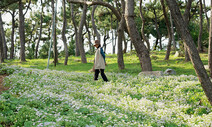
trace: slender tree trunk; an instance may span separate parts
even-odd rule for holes
[[[145,35],[144,31],[145,21],[144,16],[142,10],[142,4],[143,0],[140,0],[140,16],[142,21],[141,34],[143,39],[146,43],[149,51],[150,51],[150,43],[146,36]]]
[[[138,29],[137,31],[136,24],[134,18],[134,0],[126,0],[125,17],[127,26],[130,36],[132,43],[133,41],[134,46],[139,58],[142,70],[143,71],[152,71],[152,67],[151,60],[149,55],[149,51],[148,50],[142,41],[141,36],[139,34]]]
[[[158,49],[157,48],[159,38],[157,36],[155,43],[154,50]]]
[[[210,24],[209,21],[210,23],[209,18],[207,14],[207,12],[205,0],[203,0],[204,8],[205,15],[207,22],[207,29],[209,33]]]
[[[190,58],[200,82],[205,93],[211,105],[212,105],[212,84],[210,80],[202,62],[198,53],[197,49],[195,45],[192,37],[188,29],[182,16],[178,6],[176,0],[166,0],[173,17],[175,22],[176,27],[178,30],[180,34],[186,45],[186,48],[188,48]]]
[[[157,14],[154,8],[153,9],[155,17],[155,21],[154,19],[155,23],[155,27],[157,32],[157,38],[159,39],[160,49],[161,50],[162,50],[162,46],[161,42],[162,44],[161,40],[161,36],[158,26],[158,19]]]
[[[89,29],[89,21],[88,19],[86,23],[85,21],[86,32],[88,33],[88,38],[89,50],[93,52],[94,52],[91,40],[91,33]]]
[[[212,14],[210,17],[210,25],[209,38],[209,42],[208,55],[208,59],[209,71],[211,79],[212,77]],[[211,1],[211,15],[212,13],[212,0]]]
[[[83,10],[81,18],[80,25],[78,31],[78,41],[80,53],[81,58],[81,62],[83,63],[87,63],[87,61],[84,48],[82,37],[83,26],[85,25],[86,18],[87,6],[85,3],[83,6]]]
[[[73,4],[70,4],[71,8],[71,18],[74,26],[75,36],[75,56],[80,56],[79,46],[78,41],[78,30],[75,18],[74,9]]]
[[[183,18],[185,22],[186,27],[188,27],[190,18],[190,13],[191,7],[193,0],[188,0],[186,7],[185,12],[183,16]],[[190,61],[190,56],[189,58],[188,50],[187,50],[185,42],[184,41],[184,46],[185,56],[185,60],[186,62]]]
[[[42,7],[40,17],[40,30],[38,39],[35,51],[35,58],[38,58],[38,50],[40,42],[42,35],[42,31],[43,17],[43,5],[42,4],[43,4],[42,0],[41,0],[41,5]]]
[[[117,60],[119,69],[122,70],[125,68],[123,56],[123,47],[122,45],[124,33],[124,25],[125,21],[124,17],[125,9],[125,4],[124,0],[121,0],[122,6],[122,10],[123,8],[122,12],[122,16],[121,20],[119,24],[118,31],[118,58]]]
[[[115,39],[113,43],[112,42],[113,50],[113,54],[115,54],[116,47],[116,43],[117,37],[116,30],[114,30],[115,32]]]
[[[55,67],[58,62],[58,54],[57,45],[57,41],[56,26],[56,19],[57,15],[55,18],[55,24],[53,28],[54,29],[53,38],[53,46],[54,60],[54,65]],[[54,0],[51,1],[52,5],[52,22],[54,18],[54,16],[55,12],[56,14],[54,4]]]
[[[64,65],[67,65],[68,61],[68,55],[69,57],[68,51],[67,40],[65,35],[66,33],[67,24],[66,13],[66,2],[67,1],[63,0],[63,24],[62,35],[62,39],[64,44],[65,58]]]
[[[160,0],[163,10],[163,12],[165,20],[168,33],[168,35],[169,39],[166,53],[165,60],[169,60],[169,58],[171,50],[172,35],[172,33],[170,25],[167,14],[167,12],[164,2],[164,0]]]
[[[176,48],[176,43],[174,33],[174,29],[172,17],[171,13],[170,12],[170,16],[171,30],[171,35],[172,33],[171,37],[172,35],[173,46],[173,50],[176,51],[177,47]]]
[[[3,63],[4,61],[4,57],[3,46],[2,35],[0,31],[0,63]]]
[[[23,10],[22,0],[19,0],[19,29],[20,43],[21,47],[20,52],[20,56],[21,62],[25,62],[26,61],[25,56],[25,29]]]
[[[3,52],[4,56],[3,54],[5,60],[6,58],[7,60],[7,46],[6,42],[4,28],[3,26],[2,15],[0,11],[0,30],[2,37],[3,48]]]
[[[127,53],[127,41],[125,37],[125,34],[123,34],[124,47],[123,52],[124,54]],[[125,20],[125,22],[126,22],[126,21]]]
[[[101,41],[100,35],[95,24],[95,20],[94,17],[95,11],[97,7],[97,5],[94,5],[92,11],[91,17],[92,21],[92,25],[94,32],[94,36],[97,37],[97,41],[98,39],[101,43]]]
[[[11,44],[10,55],[10,59],[14,59],[14,39],[15,25],[15,12],[13,9],[12,16],[12,26],[11,39]]]
[[[200,6],[199,4],[200,15],[199,13],[200,18],[199,29],[198,44],[198,50],[199,52],[203,52],[202,39],[203,25],[203,17],[202,12],[203,14],[202,0],[199,0]]]

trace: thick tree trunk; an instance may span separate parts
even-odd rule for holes
[[[121,20],[119,24],[118,31],[118,58],[117,60],[119,69],[122,70],[125,68],[123,56],[123,47],[122,45],[124,33],[124,26],[125,20],[124,18],[125,4],[124,0],[121,0],[122,4],[122,10],[123,8],[122,12],[122,16]]]
[[[11,39],[11,44],[10,55],[10,59],[14,59],[14,39],[15,25],[15,11],[13,11],[12,14],[12,26]]]
[[[183,18],[185,22],[186,27],[188,27],[190,18],[190,13],[191,7],[193,0],[188,0],[187,3],[184,15],[183,14]],[[189,58],[188,50],[187,50],[185,42],[184,41],[184,46],[185,56],[185,60],[186,62],[190,61],[190,56]]]
[[[144,31],[145,21],[144,16],[142,10],[142,2],[144,1],[140,0],[140,16],[142,21],[141,34],[143,39],[146,43],[149,51],[150,49],[150,43],[146,36],[145,35]]]
[[[200,6],[199,4],[200,15],[199,13],[200,18],[199,29],[198,44],[198,50],[199,52],[203,52],[202,39],[203,25],[203,16],[202,12],[203,14],[202,0],[199,0]]]
[[[25,29],[23,10],[22,0],[19,0],[19,29],[20,43],[21,47],[20,52],[20,56],[21,62],[25,62],[26,61],[25,56]]]
[[[169,60],[169,58],[171,50],[172,37],[172,33],[170,25],[168,18],[167,13],[164,2],[164,0],[160,0],[163,10],[163,12],[165,20],[168,33],[169,41],[168,42],[167,49],[166,53],[165,60]]]
[[[128,44],[124,34],[123,35],[124,47],[123,52],[124,54],[127,53],[127,44]],[[125,22],[126,22],[126,21],[125,20]]]
[[[140,36],[138,31],[136,27],[136,24],[134,18],[134,0],[126,0],[125,17],[127,26],[130,36],[131,40],[133,43],[136,51],[139,58],[142,70],[143,71],[152,71],[152,67],[151,60],[149,55],[149,51],[148,50],[142,41],[141,36]]]
[[[74,9],[73,4],[69,5],[71,6],[71,18],[74,26],[75,36],[75,56],[80,56],[79,46],[78,41],[78,30],[75,18]]]
[[[97,5],[94,5],[92,11],[91,17],[92,21],[92,25],[94,32],[94,36],[97,37],[97,41],[98,39],[101,43],[101,41],[100,35],[95,24],[95,18],[94,17],[95,11],[97,7]]]
[[[66,33],[67,24],[66,13],[66,4],[65,0],[61,1],[63,2],[63,24],[62,35],[62,39],[64,44],[64,48],[65,56],[64,65],[67,65],[68,61],[68,55],[69,57],[68,51],[67,40],[65,35]]]
[[[81,18],[80,25],[78,31],[78,41],[80,53],[81,58],[81,62],[83,63],[87,63],[87,61],[84,48],[82,37],[83,26],[85,25],[86,18],[87,6],[85,3],[83,6],[83,10]]]
[[[208,59],[209,71],[211,79],[212,77],[212,14],[210,17],[210,25],[209,38],[209,42],[208,55]],[[211,15],[212,13],[212,0],[211,1]]]
[[[7,60],[7,46],[6,42],[4,29],[3,24],[1,12],[0,13],[0,30],[2,37],[3,46],[3,50],[4,56],[3,54],[5,60],[6,58]]]
[[[42,31],[43,17],[43,5],[42,4],[43,4],[42,0],[41,0],[41,5],[42,7],[40,17],[40,30],[38,40],[36,45],[35,54],[35,58],[38,58],[38,50],[40,42],[42,35]]]
[[[190,58],[200,82],[205,93],[208,99],[212,106],[212,84],[210,80],[202,62],[199,55],[196,47],[189,31],[182,16],[178,6],[176,0],[166,0],[173,17],[175,22],[176,27],[178,30],[180,34],[186,45],[186,48],[188,48]]]
[[[53,32],[54,30],[53,37],[53,46],[54,60],[54,65],[55,67],[58,62],[58,54],[57,45],[57,41],[56,26],[56,17],[58,16],[55,16],[55,23],[53,29],[54,29]],[[56,13],[55,10],[54,4],[54,0],[51,1],[52,5],[52,21],[53,21],[55,13]]]

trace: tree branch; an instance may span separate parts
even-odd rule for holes
[[[121,20],[121,16],[117,10],[112,6],[109,4],[105,2],[99,1],[87,1],[77,0],[79,1],[73,0],[67,0],[68,2],[76,4],[85,4],[89,6],[98,5],[100,5],[108,8],[112,11],[119,21]]]

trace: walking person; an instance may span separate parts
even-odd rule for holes
[[[103,80],[107,82],[108,80],[104,72],[106,63],[105,59],[105,55],[102,48],[100,44],[100,41],[99,40],[95,40],[94,45],[96,48],[95,56],[94,65],[95,72],[94,76],[94,80],[98,80],[98,78],[99,72],[100,72],[103,79]]]

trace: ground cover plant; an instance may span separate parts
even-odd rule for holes
[[[100,80],[96,82],[93,79],[93,73],[59,71],[55,70],[44,70],[18,67],[14,66],[1,66],[0,72],[3,74],[11,74],[4,79],[4,85],[11,88],[0,95],[0,126],[88,126],[96,127],[105,126],[165,126],[169,127],[171,126],[208,127],[212,126],[212,108],[208,102],[206,97],[203,92],[198,80],[195,76],[189,75],[191,76],[184,75],[176,76],[150,77],[134,76],[127,73],[115,73],[107,72],[110,82],[105,83]]]

